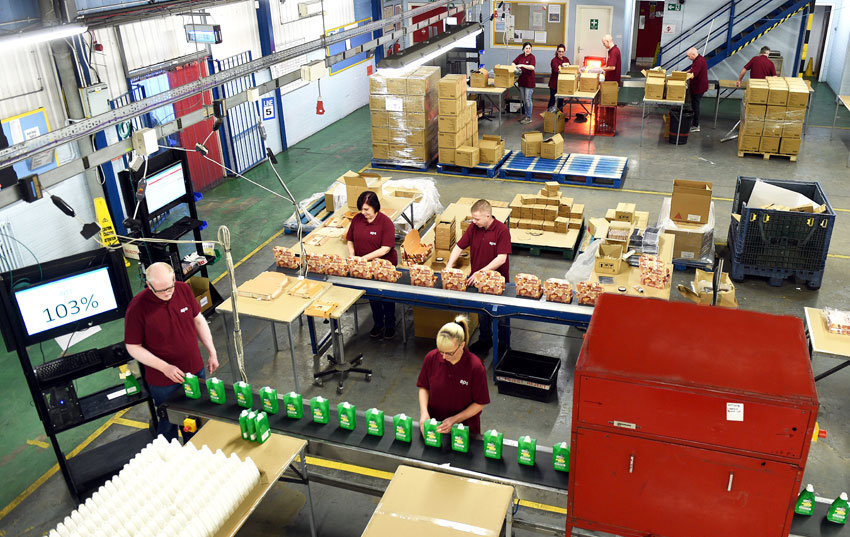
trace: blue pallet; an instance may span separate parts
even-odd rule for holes
[[[323,195],[314,201],[310,206],[306,208],[306,213],[318,218],[319,214],[326,209],[325,199]],[[291,227],[284,225],[284,234],[287,235],[297,233],[297,227],[289,228]],[[311,220],[305,213],[301,217],[302,225],[309,224]],[[326,213],[323,218],[320,219],[323,221],[329,219],[332,213]]]
[[[427,170],[436,162],[437,156],[435,155],[428,163],[416,164],[406,164],[400,163],[390,160],[371,159],[371,168],[380,169],[410,170],[414,170],[418,171]]]
[[[539,182],[543,182],[552,181],[563,182],[563,175],[559,172],[567,159],[566,155],[558,159],[544,159],[537,157],[527,157],[521,152],[517,152],[507,159],[503,165],[499,168],[499,176],[503,178]]]
[[[499,167],[503,164],[512,153],[512,151],[508,151],[496,164],[485,165],[481,165],[474,167],[464,167],[452,164],[437,163],[437,168],[438,172],[452,175],[469,176],[493,178],[497,175]]]
[[[628,158],[602,155],[590,155],[571,153],[560,171],[565,184],[581,184],[591,186],[614,188],[621,188],[628,169]]]

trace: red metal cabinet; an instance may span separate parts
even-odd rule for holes
[[[648,299],[603,295],[596,306],[577,365],[575,374],[567,532],[568,536],[574,526],[628,536],[681,537],[787,536],[817,414],[817,399],[802,324],[800,319]]]

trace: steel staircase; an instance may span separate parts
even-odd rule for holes
[[[708,15],[673,40],[661,47],[656,64],[668,69],[675,67],[683,59],[684,51],[693,46],[702,51],[710,30],[711,34],[708,40],[708,46],[704,55],[709,69],[731,56],[786,21],[795,14],[803,11],[810,2],[806,0],[759,0],[755,2],[744,0],[731,0]]]

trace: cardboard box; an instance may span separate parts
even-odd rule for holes
[[[759,137],[762,135],[764,127],[764,120],[758,119],[747,119],[741,123],[740,129],[740,133],[745,135]]]
[[[387,89],[386,93],[394,95],[406,95],[407,89],[407,81],[406,77],[386,77]]]
[[[470,87],[475,88],[484,88],[488,87],[488,81],[489,73],[486,69],[480,68],[479,70],[473,71],[470,75]]]
[[[584,204],[574,203],[573,202],[572,198],[569,198],[570,206],[570,219],[584,219]]]
[[[384,111],[383,114],[385,114],[387,118],[387,126],[392,129],[401,129],[406,128],[406,116],[404,112],[388,112]]]
[[[711,201],[712,189],[712,182],[707,182],[675,179],[673,185],[670,215],[672,220],[680,222],[697,223],[707,223]]]
[[[459,166],[468,167],[474,167],[478,165],[480,161],[480,157],[479,148],[471,146],[462,146],[456,149],[455,158],[455,164]]]
[[[388,127],[377,127],[373,126],[371,130],[371,139],[373,143],[389,143],[389,136],[390,131]]]
[[[753,119],[764,120],[766,115],[767,106],[758,104],[745,103],[744,106],[743,117],[748,120]]]
[[[767,103],[768,105],[785,106],[787,105],[788,93],[787,85],[781,84],[768,85],[768,94]]]
[[[622,266],[622,257],[624,252],[624,248],[623,244],[617,243],[609,243],[606,241],[600,244],[595,258],[594,271],[598,274],[604,274],[615,275],[619,274]]]
[[[759,152],[766,153],[779,153],[780,139],[779,137],[774,137],[762,136],[759,148]]]
[[[440,147],[438,151],[439,153],[439,159],[440,163],[447,164],[456,164],[456,148]]]
[[[783,138],[781,139],[779,153],[787,155],[798,155],[801,143],[801,138]]]
[[[444,100],[456,99],[462,97],[465,101],[466,95],[466,76],[459,74],[448,74],[440,79],[438,87],[439,88],[438,93],[439,99]]]
[[[601,87],[600,106],[616,106],[618,103],[618,96],[619,86],[617,82],[613,81],[606,81],[601,83]]]
[[[786,118],[787,107],[782,106],[766,105],[765,118],[767,120],[771,120],[784,121]]]
[[[664,96],[665,80],[664,78],[656,77],[651,77],[646,79],[645,86],[645,94],[644,98],[648,100],[663,100]]]
[[[544,132],[559,133],[563,132],[565,127],[565,116],[560,112],[548,112],[544,112],[544,126],[543,128]]]
[[[550,222],[554,222],[558,215],[558,209],[556,205],[546,205],[543,210],[544,221]]]
[[[370,94],[384,94],[388,93],[387,86],[387,82],[386,78],[382,73],[376,73],[369,76],[369,86]]]
[[[634,228],[632,224],[624,222],[619,222],[616,221],[608,223],[607,231],[604,237],[608,243],[615,244],[621,244],[626,252],[628,248],[628,244]]]
[[[673,101],[684,101],[687,87],[686,81],[680,80],[669,80],[666,85],[666,100]]]
[[[389,144],[385,143],[372,143],[372,153],[374,159],[383,160],[389,160]]]
[[[409,145],[427,145],[429,137],[433,134],[433,130],[429,129],[410,129],[406,134],[405,138],[405,142]]]
[[[541,148],[543,140],[543,136],[542,132],[531,131],[523,133],[521,140],[521,151],[525,157],[539,157],[541,153]]]
[[[371,120],[371,125],[374,127],[384,127],[388,126],[388,112],[379,110],[375,110],[370,112]]]
[[[417,129],[424,129],[428,127],[428,124],[426,116],[424,112],[405,112],[403,121],[408,128]]]
[[[808,103],[809,91],[803,82],[802,86],[797,84],[793,85],[794,86],[789,85],[786,106],[790,108],[806,108]]]
[[[508,88],[513,86],[515,80],[514,69],[509,65],[497,65],[494,66],[494,86],[498,88]]]
[[[632,223],[633,222],[636,208],[636,204],[632,203],[619,202],[615,210],[614,220],[617,221]]]
[[[557,87],[556,92],[559,94],[571,95],[575,93],[578,87],[577,76],[576,74],[559,74],[557,80]]]
[[[738,144],[738,152],[758,152],[760,143],[760,135],[749,135],[743,134],[743,130],[739,131]]]
[[[752,104],[768,104],[768,88],[767,83],[761,80],[751,80],[748,83],[745,93],[745,102]]]
[[[569,223],[569,217],[562,217],[558,216],[554,221],[555,225],[555,231],[559,233],[566,233],[568,229]]]
[[[450,148],[457,148],[464,145],[465,137],[463,131],[455,133],[453,132],[439,132],[438,137],[438,147],[443,148],[443,147]]]
[[[402,95],[387,95],[383,97],[384,105],[384,109],[390,112],[404,112],[404,108],[405,97]],[[370,105],[371,103],[371,97],[370,99]]]
[[[595,73],[591,73],[585,72],[581,74],[579,80],[579,91],[583,92],[593,93],[599,90],[599,76]]]
[[[554,220],[547,220],[543,222],[543,231],[547,231],[554,232],[556,231],[556,228]]]
[[[461,118],[458,116],[450,116],[440,115],[438,118],[438,124],[439,132],[451,132],[455,133],[461,131],[465,125]]]
[[[714,288],[714,273],[695,269],[695,276],[690,288],[680,284],[677,287],[682,296],[697,304],[706,305],[712,305],[713,302],[716,306],[731,308],[737,308],[738,304],[735,294],[735,287],[730,278],[728,273],[721,273],[719,284],[716,290]]]
[[[781,136],[784,138],[799,138],[802,136],[803,124],[802,122],[791,121],[787,121],[783,123]]]
[[[479,148],[480,162],[487,164],[495,164],[499,162],[504,155],[505,151],[505,141],[497,135],[484,135],[480,141]]]
[[[369,102],[370,111],[386,111],[386,95],[370,95]]]
[[[210,290],[210,282],[208,278],[197,276],[193,276],[186,282],[191,288],[196,299],[200,306],[200,311],[203,312],[212,307],[212,302]]]
[[[359,173],[350,170],[336,180],[342,183],[346,186],[347,202],[348,207],[353,210],[357,210],[356,205],[357,200],[360,194],[367,190],[371,190],[377,194],[379,201],[383,201],[383,195],[382,191],[384,183],[390,179],[390,176],[384,177],[376,173],[367,172]]]
[[[665,225],[664,232],[673,236],[674,238],[672,259],[697,260],[701,259],[705,256],[709,256],[712,251],[712,245],[714,238],[714,228],[704,229],[709,226],[702,224],[692,224],[681,222],[677,222],[670,226]]]
[[[422,113],[428,112],[432,108],[432,104],[428,97],[429,96],[405,96],[403,99],[403,112]],[[387,109],[391,110],[388,96],[387,103]]]
[[[764,120],[764,127],[762,136],[775,137],[780,137],[781,135],[784,121]]]
[[[454,311],[447,311],[421,307],[413,307],[414,327],[414,336],[432,340],[432,343],[438,332],[446,323],[453,322],[458,313]],[[469,319],[469,327],[472,332],[478,327],[478,318],[476,313],[467,314]]]
[[[693,78],[693,74],[689,72],[685,71],[672,71],[669,77],[669,81],[686,81]]]
[[[439,116],[460,116],[464,110],[466,101],[465,97],[459,97],[457,98],[447,99],[439,98]],[[463,123],[462,119],[460,123]]]
[[[641,73],[646,79],[655,78],[663,78],[666,82],[667,75],[666,70],[662,69],[652,69],[648,70],[642,70]]]
[[[563,156],[564,146],[563,138],[560,134],[556,134],[542,142],[540,157],[547,159],[557,159]]]
[[[559,69],[559,74],[571,74],[578,75],[580,70],[580,65],[575,65],[569,64],[571,65],[561,65]]]
[[[440,78],[440,68],[433,66],[423,66],[407,76],[407,86],[406,95],[427,95],[431,93],[436,93],[436,88]]]

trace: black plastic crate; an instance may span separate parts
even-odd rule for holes
[[[739,258],[735,256],[734,251],[736,246],[735,239],[735,234],[730,226],[729,237],[729,248],[732,253],[731,258],[731,262],[730,277],[737,282],[743,281],[745,276],[759,276],[768,278],[770,286],[781,286],[782,282],[786,279],[793,276],[797,283],[801,284],[805,283],[810,289],[819,289],[823,278],[824,270],[806,270],[759,266],[742,263]]]
[[[557,376],[561,363],[560,359],[513,350],[509,349],[501,359],[495,370],[497,387],[500,394],[509,395],[546,402],[550,401],[557,396]]]
[[[826,205],[826,212],[819,214],[774,210],[748,207],[747,203],[758,178],[738,177],[732,212],[740,215],[740,221],[731,220],[729,231],[729,242],[733,263],[749,266],[761,270],[775,270],[817,272],[824,269],[835,218],[835,214],[819,183],[762,179],[766,183],[788,189],[808,197],[818,204]]]

